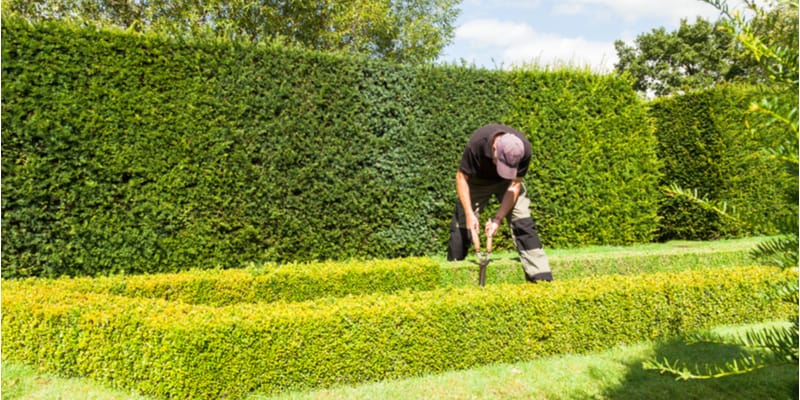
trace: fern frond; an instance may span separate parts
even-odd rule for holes
[[[791,327],[777,327],[756,331],[750,331],[741,337],[741,343],[745,346],[751,348],[759,348],[767,350],[771,353],[776,361],[787,361],[797,363],[799,359],[798,352],[800,330],[798,328],[798,320],[795,318]]]
[[[643,368],[647,370],[657,370],[662,374],[668,374],[675,375],[677,380],[704,379],[714,379],[729,376],[745,374],[771,365],[771,363],[755,355],[746,356],[742,356],[728,361],[721,365],[715,364],[695,365],[691,368],[684,363],[678,361],[672,362],[667,359],[644,361]]]
[[[735,345],[745,347],[748,353],[726,361],[720,364],[709,364],[689,366],[685,363],[680,361],[671,361],[666,358],[648,360],[642,363],[645,370],[657,370],[662,374],[670,374],[675,376],[677,380],[702,379],[712,379],[728,376],[744,374],[766,367],[787,364],[797,364],[800,333],[798,318],[793,318],[791,326],[785,326],[752,330],[740,335],[732,337],[725,337],[717,334],[706,332],[694,334],[685,338],[687,344],[705,343],[727,345]]]
[[[798,267],[798,248],[800,245],[798,241],[798,237],[794,235],[785,235],[780,237],[761,243],[753,250],[751,251],[750,256],[758,262],[783,268]]]
[[[746,223],[739,216],[734,206],[729,207],[727,202],[715,200],[710,200],[707,195],[700,195],[697,189],[685,189],[676,184],[672,184],[668,188],[664,190],[665,194],[670,197],[683,199],[691,203],[700,206],[703,210],[711,211],[721,216],[741,224]]]

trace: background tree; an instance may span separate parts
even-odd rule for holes
[[[55,19],[72,19],[87,24],[109,24],[139,32],[154,31],[179,36],[213,35],[241,41],[254,42],[277,40],[285,43],[323,51],[345,51],[398,62],[421,63],[435,60],[443,48],[451,42],[454,36],[454,23],[458,15],[459,0],[179,0],[9,0],[2,2],[3,14],[17,14],[32,20]]]
[[[619,73],[628,72],[635,79],[634,88],[638,91],[659,96],[672,94],[696,88],[705,88],[724,80],[729,80],[743,72],[736,62],[738,50],[734,39],[728,32],[718,29],[719,25],[698,17],[695,23],[691,24],[683,19],[678,30],[669,33],[662,27],[636,37],[633,47],[620,40],[615,41],[615,46],[619,60],[614,69]]]
[[[746,21],[743,13],[730,11],[724,2],[717,0],[705,0],[721,9],[730,21],[740,21],[733,24],[726,24],[724,29],[736,36],[737,40],[746,48],[744,56],[749,58],[754,66],[752,72],[753,78],[759,77],[759,82],[765,82],[777,84],[779,90],[796,91],[798,79],[798,1],[776,0],[768,1],[772,9],[757,8],[753,10],[755,6],[751,0],[745,2],[747,6],[754,14],[753,19]]]
[[[690,90],[708,88],[720,82],[741,81],[752,83],[771,83],[769,68],[752,52],[743,47],[747,45],[736,38],[733,32],[728,28],[727,21],[723,12],[723,18],[714,23],[699,17],[693,25],[684,20],[676,31],[668,32],[662,27],[636,37],[633,46],[617,39],[615,46],[619,60],[614,69],[619,73],[628,72],[634,79],[634,88],[642,93],[658,96],[676,94]],[[798,27],[798,15],[796,9],[784,4],[772,4],[770,8],[763,8],[748,21],[747,25],[754,35],[770,41],[772,47],[788,48],[797,43]]]

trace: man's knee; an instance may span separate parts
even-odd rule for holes
[[[512,231],[516,242],[516,244],[520,251],[536,249],[539,249],[543,247],[537,233],[535,224],[532,218],[527,217],[512,221],[511,224]]]
[[[448,246],[447,261],[458,261],[466,258],[469,246],[469,232],[464,228],[459,227],[455,220],[450,225],[450,237]]]

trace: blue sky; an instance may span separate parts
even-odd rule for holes
[[[672,31],[679,27],[682,18],[694,23],[698,15],[715,22],[720,15],[717,9],[699,0],[463,0],[460,6],[461,14],[456,23],[455,37],[452,44],[444,49],[439,61],[460,63],[461,58],[470,64],[491,69],[512,67],[521,64],[535,64],[553,68],[563,65],[589,67],[592,71],[603,73],[611,71],[617,60],[614,41],[620,39],[631,45],[637,36],[659,27]]]

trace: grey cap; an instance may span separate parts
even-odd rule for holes
[[[520,162],[524,155],[524,144],[516,135],[509,133],[505,133],[498,137],[495,142],[495,146],[497,158],[496,166],[498,175],[504,179],[512,180],[517,177],[517,169]]]

